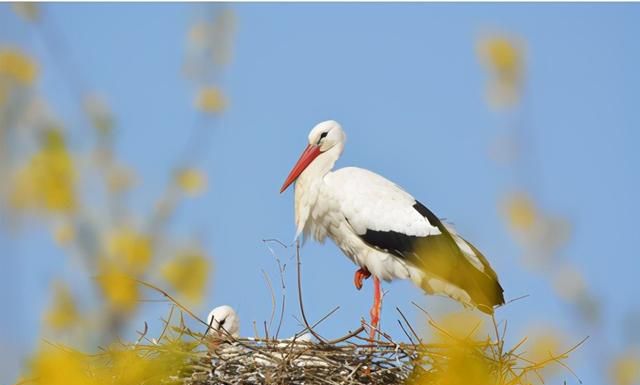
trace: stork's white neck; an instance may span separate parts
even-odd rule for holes
[[[335,163],[342,153],[344,147],[344,143],[338,143],[328,150],[320,154],[300,175],[296,180],[295,189],[295,204],[296,224],[297,228],[296,237],[303,231],[310,212],[311,207],[315,204],[321,189],[324,182],[324,176],[328,174],[332,169]]]
[[[308,181],[317,180],[321,180],[333,167],[335,163],[342,153],[344,146],[341,142],[333,146],[333,147],[317,156],[301,174],[296,182],[298,183],[302,180]]]

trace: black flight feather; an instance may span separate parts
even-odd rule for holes
[[[478,309],[488,314],[492,314],[494,306],[504,304],[503,290],[498,281],[497,275],[483,255],[472,245],[464,240],[482,263],[484,271],[478,270],[463,254],[451,234],[437,216],[417,200],[413,208],[426,218],[432,226],[437,227],[441,234],[422,237],[412,236],[393,231],[379,231],[367,229],[366,233],[359,236],[370,245],[404,259],[433,275],[455,285],[468,293]]]

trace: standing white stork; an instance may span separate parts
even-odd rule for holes
[[[484,256],[470,243],[457,234],[451,226],[446,225],[426,207],[394,183],[375,173],[361,168],[349,167],[331,171],[344,148],[346,137],[339,123],[331,120],[317,124],[308,135],[308,145],[286,179],[280,190],[282,194],[295,180],[295,217],[297,229],[296,238],[302,233],[312,236],[322,243],[328,235],[348,258],[360,267],[355,273],[354,282],[357,289],[361,289],[363,280],[373,275],[374,285],[374,303],[371,309],[372,340],[379,321],[381,295],[380,280],[410,279],[428,294],[444,294],[468,306],[473,306],[488,314],[492,314],[495,306],[504,304],[503,291],[496,274]]]

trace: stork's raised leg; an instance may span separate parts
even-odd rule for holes
[[[370,311],[371,322],[370,339],[372,343],[375,338],[376,333],[376,329],[378,329],[379,321],[380,317],[381,303],[382,294],[381,296],[381,284],[379,279],[375,276],[373,277],[374,287],[374,300],[373,305]]]
[[[371,273],[364,267],[361,268],[355,272],[354,279],[354,284],[357,290],[361,289],[363,285],[363,280],[368,279],[371,275]]]

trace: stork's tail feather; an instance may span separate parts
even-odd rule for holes
[[[504,291],[499,282],[497,276],[488,264],[480,252],[472,246],[475,254],[484,262],[482,271],[471,263],[458,265],[455,282],[470,298],[472,304],[481,311],[489,315],[493,314],[495,307],[505,304],[503,292]]]
[[[505,303],[503,293],[504,291],[499,282],[497,275],[481,252],[474,246],[459,235],[452,226],[445,225],[467,263],[464,263],[458,266],[462,274],[463,280],[457,280],[462,284],[462,288],[467,291],[473,303],[478,309],[487,314],[493,314],[494,308]]]
[[[487,276],[475,269],[462,269],[467,271],[457,272],[455,279],[447,278],[443,279],[439,277],[426,275],[420,284],[421,288],[428,294],[443,294],[450,297],[466,306],[472,306],[489,315],[493,314],[495,307],[504,304],[503,289],[497,280]]]
[[[487,287],[483,285],[481,294],[473,293],[476,295],[472,295],[472,300],[477,308],[481,311],[485,313],[490,315],[494,313],[494,308],[501,305],[505,303],[503,294],[504,290],[503,289],[497,280],[493,280]]]
[[[493,314],[495,307],[504,304],[503,289],[499,283],[497,275],[481,252],[470,243],[457,234],[452,228],[447,227],[444,240],[450,239],[437,247],[425,248],[421,258],[423,271],[427,273],[421,284],[422,288],[428,293],[438,293],[447,295],[464,304],[472,306],[487,314]]]

